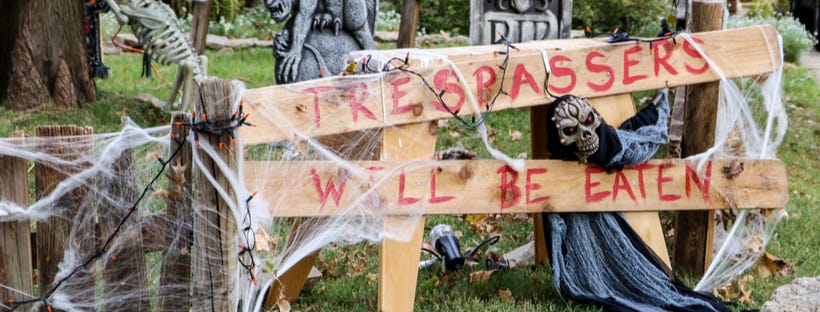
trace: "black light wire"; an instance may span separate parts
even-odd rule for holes
[[[474,113],[470,122],[459,116],[460,110],[454,110],[443,100],[446,90],[437,91],[422,74],[410,68],[409,60],[410,52],[407,52],[405,58],[394,57],[390,58],[380,70],[372,67],[370,63],[372,59],[369,55],[363,58],[362,73],[370,73],[389,72],[400,71],[418,77],[424,86],[438,101],[445,109],[450,114],[468,129],[474,129],[484,124],[485,119],[483,116],[476,122],[476,114]],[[518,50],[503,34],[499,33],[500,38],[495,44],[504,44],[504,50],[494,52],[495,56],[499,54],[504,55],[504,61],[500,64],[496,64],[501,71],[501,77],[498,91],[493,96],[491,100],[484,106],[485,114],[491,112],[496,100],[501,94],[508,95],[508,92],[504,88],[504,83],[510,58],[510,49]]]
[[[42,296],[35,298],[20,301],[9,299],[8,303],[13,306],[5,311],[14,311],[21,306],[32,303],[41,302],[46,306],[48,311],[52,310],[48,302],[49,298],[65,283],[70,280],[79,272],[89,270],[89,265],[98,260],[108,251],[110,245],[120,232],[122,227],[131,217],[137,209],[139,205],[165,171],[170,163],[179,153],[184,146],[185,138],[175,138],[172,134],[172,138],[178,145],[167,161],[155,153],[155,157],[162,167],[145,187],[132,205],[127,206],[127,213],[113,229],[102,246],[92,255],[81,264],[73,268],[69,274],[62,278],[57,278],[55,284]],[[255,126],[246,120],[250,114],[243,114],[243,107],[240,103],[239,108],[230,118],[208,121],[204,113],[201,121],[183,122],[176,122],[175,125],[189,126],[194,133],[196,145],[199,146],[198,140],[199,132],[218,137],[220,149],[223,145],[222,137],[228,134],[235,141],[234,131],[241,126]],[[256,283],[252,270],[256,267],[252,252],[255,248],[255,238],[251,246],[246,246],[239,252],[239,260],[242,265],[249,273],[254,284]],[[246,240],[254,236],[250,226],[251,222],[250,206],[249,202],[254,197],[255,193],[245,200],[247,214],[245,218],[249,224],[243,230]],[[250,262],[243,261],[241,256],[248,253]],[[213,124],[225,124],[229,125],[216,127]],[[192,116],[196,119],[196,113],[192,111]]]

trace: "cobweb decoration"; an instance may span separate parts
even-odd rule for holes
[[[179,310],[260,311],[267,290],[274,286],[277,278],[300,260],[331,244],[346,245],[361,242],[376,242],[386,238],[408,240],[422,213],[411,206],[403,207],[408,215],[403,224],[386,228],[375,208],[398,204],[381,202],[372,190],[386,181],[373,178],[373,168],[359,166],[352,160],[378,160],[382,157],[381,129],[318,138],[296,131],[295,125],[272,110],[265,115],[247,116],[242,111],[243,86],[238,82],[228,82],[229,93],[214,93],[206,97],[225,104],[234,115],[202,111],[177,114],[170,125],[145,129],[127,119],[120,132],[59,137],[0,138],[0,159],[21,159],[35,171],[58,177],[51,185],[37,185],[38,194],[31,204],[0,199],[0,222],[36,223],[38,245],[45,242],[40,234],[51,222],[65,225],[60,245],[49,251],[53,264],[39,263],[38,274],[51,278],[37,287],[22,290],[0,285],[0,306],[4,310],[58,309],[66,311],[115,310]],[[715,147],[691,159],[702,163],[708,159],[750,157],[773,158],[785,132],[787,122],[780,95],[780,71],[776,71],[761,87],[753,78],[738,86],[723,76]],[[727,235],[715,235],[725,242],[717,252],[713,265],[696,289],[708,291],[731,281],[760,256],[776,225],[778,212],[742,210]],[[359,85],[370,82],[385,84],[387,75],[406,75],[411,78],[405,92],[428,92],[422,80],[435,81],[434,73],[447,67],[457,76],[463,75],[446,57],[416,50],[394,52],[372,51],[365,52],[382,68],[392,57],[404,58],[407,51],[423,65],[415,77],[401,71],[379,72],[334,79],[334,89],[316,93],[317,100],[332,102],[385,97],[383,90],[356,91]],[[273,218],[288,207],[285,201],[305,192],[298,185],[309,185],[323,195],[321,209],[337,208],[338,216],[316,218]],[[341,199],[342,180],[321,180],[310,174],[295,174],[293,166],[309,161],[329,162],[348,179],[369,180],[371,189],[347,189]],[[262,121],[275,124],[279,132],[292,134],[291,139],[267,145],[245,146],[235,130]],[[474,118],[478,126],[473,129],[484,141],[488,153],[515,168],[523,168],[523,163],[490,146],[482,121],[489,115],[478,113]],[[288,186],[272,188],[260,181],[267,177],[288,177]],[[481,113],[482,107],[468,91],[463,102]],[[347,118],[341,111],[323,114],[322,119]],[[407,172],[429,170],[409,163],[401,169]],[[452,103],[459,98],[459,94],[443,93],[442,99]],[[303,90],[306,85],[294,84],[286,87]],[[230,265],[216,266],[227,258]],[[690,44],[698,49],[698,44],[687,37]]]

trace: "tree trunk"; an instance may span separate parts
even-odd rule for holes
[[[8,100],[8,106],[13,109],[26,109],[38,106],[51,99],[58,104],[68,106],[78,106],[87,101],[96,100],[96,88],[91,76],[86,52],[84,15],[85,9],[83,1],[69,0],[25,0],[23,1],[0,1],[0,46],[0,100]]]

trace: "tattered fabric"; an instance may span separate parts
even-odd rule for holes
[[[670,270],[643,242],[626,221],[621,213],[563,213],[559,214],[544,214],[544,231],[549,252],[555,285],[562,295],[579,301],[596,303],[612,311],[730,311],[724,304],[712,296],[696,292],[671,276]],[[616,129],[604,123],[596,130],[600,140],[599,150],[587,160],[602,165],[609,171],[616,170],[646,162],[654,155],[660,145],[668,142],[667,123],[669,108],[667,92],[663,91],[655,98],[654,105],[649,105]],[[564,159],[575,157],[572,151],[553,140],[547,143],[553,158]],[[552,104],[548,114],[553,114],[556,102]],[[547,125],[548,129],[554,133],[554,125]]]

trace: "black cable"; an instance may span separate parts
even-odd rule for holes
[[[109,249],[110,245],[120,232],[123,225],[129,220],[153,186],[163,174],[171,162],[179,153],[184,146],[185,138],[177,139],[172,137],[178,144],[167,161],[155,154],[156,159],[162,166],[155,176],[150,180],[134,203],[127,207],[128,212],[111,232],[102,246],[96,252],[81,264],[73,268],[68,275],[63,278],[57,278],[56,282],[43,296],[21,301],[7,300],[13,306],[5,311],[13,311],[23,305],[37,302],[41,302],[51,311],[48,300],[64,283],[70,280],[80,271],[87,271],[92,263],[100,259]],[[234,131],[241,126],[255,126],[251,123],[247,122],[248,114],[243,114],[243,106],[240,102],[239,109],[229,118],[209,121],[203,113],[201,121],[183,122],[176,122],[175,125],[189,126],[194,133],[195,141],[198,148],[198,136],[200,132],[217,137],[221,149],[223,144],[222,137],[227,135],[231,137],[236,144]],[[252,279],[256,284],[252,271],[255,266],[252,252],[255,248],[255,237],[253,245],[240,251],[240,256],[244,253],[249,253],[251,261],[249,265],[242,264],[249,272]],[[251,224],[249,203],[255,194],[246,199],[247,221]],[[245,233],[246,240],[254,235],[249,224],[245,229],[251,232],[251,236]],[[196,113],[192,112],[192,120],[196,120]],[[228,125],[215,127],[214,124],[224,124]]]

